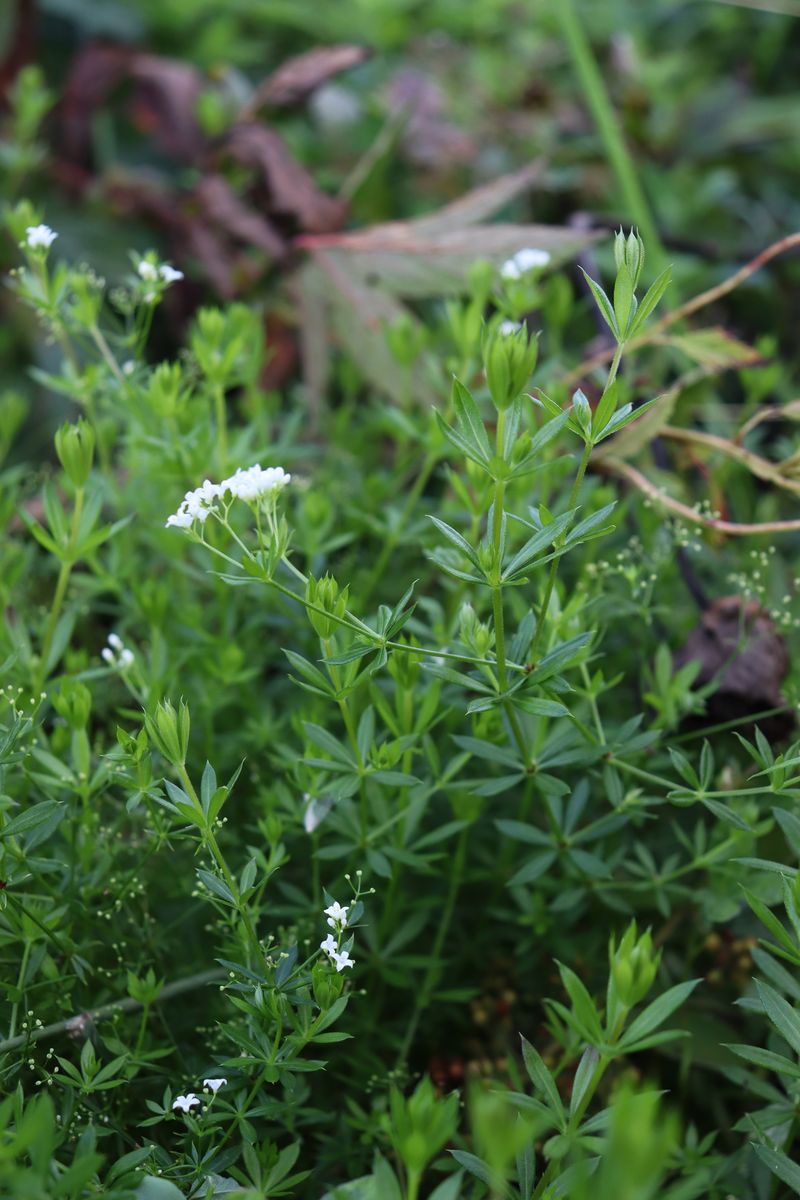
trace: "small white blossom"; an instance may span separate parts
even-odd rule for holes
[[[333,953],[331,957],[335,964],[337,972],[341,972],[343,969],[354,966],[354,961],[346,950],[337,953]]]
[[[303,797],[306,805],[303,818],[304,829],[308,834],[312,834],[328,814],[333,806],[333,801],[329,798],[313,798],[306,792]]]
[[[327,924],[333,928],[346,925],[347,919],[348,906],[342,906],[337,902],[335,902],[323,911],[328,918]]]
[[[511,281],[519,280],[525,274],[536,269],[541,269],[547,266],[551,258],[549,252],[536,248],[523,248],[510,258],[504,262],[500,269],[501,277],[506,280]]]
[[[227,1085],[227,1078],[207,1078],[203,1080],[203,1086],[208,1088],[215,1094],[223,1086]]]
[[[111,633],[108,637],[108,645],[101,650],[101,657],[112,668],[123,670],[132,665],[135,658],[134,654],[129,648],[125,647],[121,638],[115,633]]]
[[[137,270],[140,277],[147,282],[154,282],[158,280],[159,276],[159,270],[157,266],[147,259],[141,259],[137,266]]]
[[[291,475],[285,472],[282,467],[271,467],[264,469],[258,463],[247,469],[239,468],[234,475],[223,481],[220,487],[221,492],[229,492],[234,497],[250,502],[258,500],[285,487],[291,480]]]
[[[183,272],[174,268],[168,264],[162,264],[158,269],[158,273],[163,282],[169,284],[182,280],[184,276]]]
[[[320,948],[328,955],[332,956],[338,953],[338,947],[336,938],[332,934],[328,934],[324,940],[320,944]]]
[[[49,248],[58,235],[48,226],[44,224],[27,227],[26,232],[26,244],[30,249],[41,248]]]
[[[185,1113],[190,1111],[193,1106],[202,1104],[201,1099],[193,1093],[189,1093],[177,1097],[172,1105],[173,1110],[179,1110]]]
[[[165,526],[189,527],[195,519],[203,523],[215,509],[216,501],[222,493],[222,487],[206,479],[199,488],[187,492],[176,513],[168,517]]]
[[[512,336],[518,332],[522,327],[520,323],[510,320],[503,320],[498,327],[498,334],[504,337],[508,336]]]
[[[124,375],[129,376],[133,374],[135,370],[136,366],[135,362],[132,360],[126,360],[122,365],[122,370]]]

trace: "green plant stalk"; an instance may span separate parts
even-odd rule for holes
[[[77,541],[85,494],[84,488],[77,488],[76,491],[69,536],[62,560],[52,604],[46,628],[37,671],[35,676],[34,693],[39,694],[47,677],[47,665],[54,635],[61,613],[71,573],[75,563],[75,548]]]
[[[560,555],[552,560],[547,582],[541,604],[531,649],[531,658],[535,661],[541,642],[545,623],[557,577],[560,561]],[[593,449],[592,437],[587,437],[579,466],[569,498],[568,509],[574,509]],[[616,378],[624,349],[624,342],[620,342],[617,346],[608,374],[601,398],[606,395]]]
[[[368,823],[368,804],[365,781],[363,775],[365,765],[358,744],[357,735],[352,716],[346,697],[337,696],[337,701],[353,752],[360,775],[360,820],[362,843],[366,846]],[[325,662],[332,682],[338,693],[341,689],[341,682],[338,666],[329,662]],[[322,645],[326,659],[330,659],[332,652],[331,639],[321,639]]]
[[[215,835],[203,811],[202,805],[184,764],[178,764],[176,768],[184,788],[204,820],[202,832],[205,841],[223,877],[225,883],[234,899],[235,909],[241,918],[253,950],[257,956],[263,956],[263,951],[250,915],[246,905],[242,902],[240,892],[220,849]]]
[[[492,599],[495,640],[495,652],[499,690],[504,693],[508,687],[508,676],[505,644],[504,613],[502,591],[502,582],[492,589]],[[502,574],[501,545],[503,509],[506,485],[504,480],[496,480],[494,492],[492,535],[494,569],[499,580]],[[531,763],[524,735],[517,716],[511,705],[505,701],[503,707],[508,719],[514,738],[527,770],[530,770]],[[496,453],[498,458],[503,458],[503,442],[505,419],[505,412],[501,410],[498,414],[496,433]]]
[[[227,416],[224,391],[221,384],[214,384],[213,394],[217,432],[217,441],[218,455],[221,472],[224,476],[228,459]]]
[[[455,852],[453,856],[446,900],[431,950],[431,956],[433,963],[429,968],[417,995],[414,1008],[406,1031],[396,1064],[396,1070],[405,1064],[422,1013],[430,1003],[431,995],[440,971],[440,959],[445,940],[449,931],[465,867],[467,844],[470,826],[466,825],[461,829]]]
[[[615,174],[622,198],[631,219],[637,226],[653,259],[657,271],[662,269],[666,258],[647,199],[641,186],[632,158],[623,138],[619,123],[589,41],[575,9],[574,0],[561,0],[555,9],[572,62],[601,137],[607,157]]]

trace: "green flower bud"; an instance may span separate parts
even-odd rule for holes
[[[421,669],[421,661],[420,656],[401,650],[394,650],[387,662],[387,669],[400,687],[408,691],[413,689],[419,677]],[[416,638],[407,639],[404,635],[396,639],[405,645],[418,645]]]
[[[349,586],[340,592],[338,583],[333,576],[327,574],[318,581],[310,575],[307,582],[305,596],[308,603],[313,604],[338,618],[344,618],[346,612],[349,593]],[[306,609],[308,618],[317,635],[324,641],[330,639],[337,631],[340,626],[340,622],[311,609]]]
[[[173,418],[178,410],[182,379],[182,372],[180,364],[164,362],[158,365],[152,374],[147,391],[147,400],[154,413],[163,418]]]
[[[461,640],[472,652],[476,657],[484,658],[491,647],[494,639],[493,631],[487,624],[479,621],[470,603],[465,603],[462,607],[460,615],[460,626],[459,635]]]
[[[626,238],[621,228],[615,236],[614,250],[615,262],[618,272],[624,264],[629,273],[634,291],[637,285],[644,263],[645,253],[644,244],[640,236],[632,230]]]
[[[495,322],[489,329],[484,340],[483,355],[485,376],[496,409],[501,412],[509,408],[520,395],[527,384],[536,364],[538,347],[536,338],[530,338],[524,326],[513,332],[508,322]]]
[[[67,723],[72,731],[77,731],[85,729],[88,723],[91,712],[92,698],[90,691],[85,685],[77,681],[65,680],[51,698],[55,710]]]
[[[145,726],[151,740],[166,760],[176,766],[184,766],[187,757],[190,726],[190,716],[188,706],[181,700],[177,711],[168,699],[157,704],[154,713],[145,715]]]
[[[81,418],[74,424],[65,423],[55,434],[55,449],[66,475],[76,488],[84,488],[92,466],[95,443],[95,435],[91,426]]]
[[[342,975],[331,969],[326,961],[317,961],[312,970],[312,990],[317,1004],[322,1012],[326,1012],[340,996],[344,985],[344,979]]]
[[[609,1009],[631,1009],[645,997],[654,982],[661,956],[660,952],[654,951],[651,933],[649,929],[639,937],[636,923],[632,920],[617,948],[612,935],[609,946],[610,981],[609,986]]]

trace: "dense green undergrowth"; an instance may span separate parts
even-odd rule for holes
[[[792,296],[796,169],[782,105],[793,80],[792,13],[733,12],[731,5],[561,5],[524,23],[515,4],[401,6],[390,0],[218,6],[215,0],[66,7],[47,1],[36,28],[61,104],[31,66],[9,88],[1,133],[4,288],[0,424],[0,1194],[19,1200],[298,1196],[299,1200],[783,1200],[800,1193],[800,760],[795,557],[799,534]],[[351,36],[351,75],[290,100],[296,51]],[[237,130],[280,130],[263,180],[235,157]],[[394,111],[411,65],[427,118]],[[86,84],[101,64],[112,80],[100,103]],[[250,75],[262,50],[275,74],[260,88]],[[726,71],[747,50],[747,76]]]

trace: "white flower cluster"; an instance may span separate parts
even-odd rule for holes
[[[125,646],[118,634],[113,633],[108,636],[108,645],[102,649],[101,656],[108,665],[116,669],[123,670],[130,666],[134,661],[134,653]]]
[[[332,932],[320,943],[320,947],[329,957],[336,967],[337,973],[354,965],[354,961],[347,950],[339,950],[339,944],[342,934],[347,925],[348,906],[341,906],[337,901],[323,911],[328,918],[327,922],[336,932],[336,937]]]
[[[190,1112],[193,1107],[201,1104],[202,1100],[195,1093],[192,1092],[176,1097],[172,1105],[172,1110],[179,1110],[185,1113]],[[223,1078],[208,1078],[203,1080],[203,1087],[209,1089],[214,1095],[223,1086],[227,1084],[227,1079]]]
[[[228,494],[233,498],[252,503],[259,501],[282,490],[291,480],[291,475],[281,467],[262,468],[259,463],[247,469],[239,468],[234,475],[218,484],[205,480],[201,487],[187,492],[177,511],[167,518],[166,527],[175,526],[185,528],[190,527],[196,520],[203,523],[216,508],[216,501]]]
[[[42,248],[46,249],[50,247],[58,235],[48,226],[44,224],[26,227],[26,244],[28,248],[33,249]]]
[[[500,269],[501,278],[510,282],[518,280],[531,271],[544,268],[549,264],[551,257],[548,251],[536,248],[523,248],[503,263]]]
[[[183,279],[184,273],[174,268],[169,264],[157,264],[144,258],[139,261],[137,268],[138,273],[145,282],[154,282],[161,281],[168,285]]]

